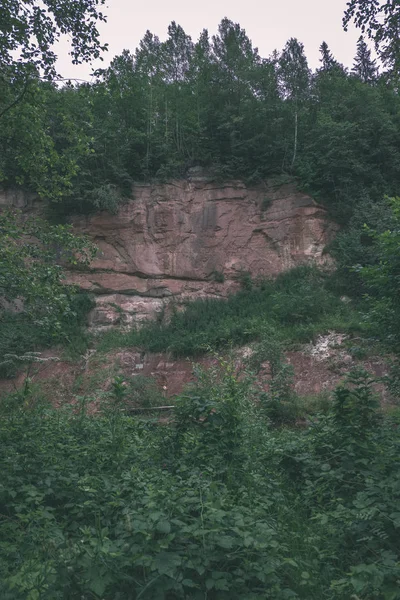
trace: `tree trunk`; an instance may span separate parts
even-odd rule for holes
[[[291,166],[292,170],[296,159],[297,151],[298,129],[298,111],[296,106],[295,113],[295,126],[294,145],[293,156]]]

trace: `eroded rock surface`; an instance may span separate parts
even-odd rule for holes
[[[241,274],[248,273],[254,278],[275,275],[293,266],[311,260],[323,263],[323,250],[334,234],[336,227],[327,217],[325,209],[308,196],[297,191],[293,185],[285,185],[278,188],[266,185],[249,188],[239,181],[223,184],[200,181],[178,181],[163,185],[135,185],[131,199],[114,216],[104,212],[88,217],[74,218],[75,230],[88,233],[100,249],[90,272],[71,273],[70,280],[96,295],[97,306],[92,315],[92,325],[103,327],[123,323],[139,322],[154,317],[173,301],[178,303],[201,297],[224,298],[238,289]]]

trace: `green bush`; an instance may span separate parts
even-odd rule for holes
[[[264,414],[275,426],[294,424],[298,415],[297,398],[294,392],[294,374],[292,365],[286,362],[283,351],[283,345],[273,330],[264,329],[261,333],[261,340],[252,350],[252,354],[247,361],[248,366],[256,373],[261,390],[259,400],[260,406]],[[263,373],[263,368],[266,364],[268,373]]]
[[[396,598],[397,557],[396,506],[398,502],[398,463],[392,460],[399,448],[398,433],[379,421],[368,381],[362,374],[352,378],[352,386],[337,390],[331,412],[305,434],[272,431],[249,404],[253,388],[249,380],[236,378],[230,364],[199,373],[199,380],[190,393],[179,400],[175,428],[157,427],[124,417],[117,407],[126,395],[118,379],[113,388],[114,408],[103,411],[104,416],[88,417],[82,409],[70,414],[41,408],[16,410],[0,421],[2,481],[0,485],[0,590],[4,599],[101,597],[107,600],[119,597],[166,598],[260,598],[283,599],[289,598],[345,600],[354,594],[367,599]],[[366,541],[361,548],[358,542],[361,535]]]
[[[215,282],[220,283],[224,283],[225,279],[224,273],[220,271],[215,271],[212,273],[212,277]]]
[[[79,293],[72,296],[70,300],[70,312],[68,317],[60,320],[60,328],[58,333],[48,329],[34,322],[27,316],[22,313],[13,313],[5,312],[0,315],[0,377],[10,377],[14,376],[19,366],[18,362],[6,360],[4,355],[15,355],[20,357],[29,352],[38,352],[53,346],[61,346],[70,358],[75,358],[84,353],[88,344],[88,336],[85,330],[87,315],[93,306],[93,301],[90,295],[83,293]]]
[[[400,431],[380,415],[368,375],[358,372],[333,395],[327,414],[314,417],[308,429],[271,428],[264,412],[257,402],[258,390],[246,373],[235,375],[235,364],[217,362],[210,371],[197,371],[198,380],[177,402],[177,413],[168,426],[131,418],[123,411],[130,392],[124,379],[116,377],[97,415],[88,416],[84,400],[77,399],[74,409],[54,410],[41,401],[37,389],[27,387],[19,396],[0,405],[0,597],[9,600],[156,599],[263,600],[347,600],[353,596],[365,600],[399,599],[399,563]],[[270,358],[278,357],[277,348],[270,344]]]
[[[373,202],[367,198],[358,204],[351,219],[337,235],[329,247],[329,251],[336,261],[337,271],[333,278],[341,292],[358,298],[368,291],[359,273],[354,271],[354,265],[367,266],[376,265],[379,261],[374,240],[370,233],[365,229],[365,225],[375,231],[382,233],[394,224],[393,214],[387,201]]]

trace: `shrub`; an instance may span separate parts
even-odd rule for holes
[[[218,283],[224,283],[225,279],[224,273],[220,271],[214,271],[212,275],[214,281]]]
[[[391,421],[381,418],[367,374],[359,372],[334,393],[327,415],[318,415],[307,430],[271,428],[253,400],[257,393],[250,377],[235,373],[235,364],[217,362],[209,372],[198,370],[198,381],[179,399],[175,422],[162,426],[128,417],[123,410],[130,391],[124,379],[116,377],[98,415],[89,416],[83,399],[71,410],[55,410],[43,403],[33,401],[38,392],[28,386],[22,403],[9,401],[0,418],[0,596],[6,600],[63,600],[137,598],[144,600],[172,599],[253,600],[347,600],[352,596],[368,600],[397,600],[400,550],[398,538],[400,490],[399,433]],[[263,350],[280,357],[273,341]]]
[[[247,362],[250,368],[254,370],[258,376],[258,380],[263,390],[259,396],[260,405],[266,417],[275,425],[287,425],[295,423],[297,416],[297,399],[294,393],[294,376],[293,367],[286,362],[283,351],[283,343],[276,337],[276,333],[272,330],[264,329],[261,334],[261,341],[256,345],[250,358]],[[266,377],[259,377],[265,363],[267,363],[268,372]]]

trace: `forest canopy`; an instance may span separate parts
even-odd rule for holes
[[[322,41],[320,65],[313,73],[309,67],[302,42],[294,38],[289,39],[284,48],[268,57],[262,57],[240,25],[224,17],[213,37],[204,29],[196,42],[175,21],[170,24],[165,42],[147,30],[135,53],[125,50],[113,59],[109,67],[97,71],[93,83],[67,82],[61,87],[40,78],[38,72],[30,72],[29,85],[6,70],[2,71],[0,102],[1,123],[0,140],[0,183],[6,186],[24,186],[50,201],[58,203],[60,213],[104,209],[113,211],[130,191],[132,181],[183,177],[192,166],[203,166],[217,179],[240,178],[251,184],[269,177],[296,176],[304,189],[328,204],[336,217],[346,221],[360,200],[380,199],[384,193],[394,195],[400,176],[400,157],[399,98],[395,84],[387,69],[380,73],[365,38],[360,37],[351,69],[340,64],[326,43]],[[98,52],[97,37],[93,33],[89,47],[83,40],[81,57]],[[50,73],[54,67],[51,54],[44,71]]]

